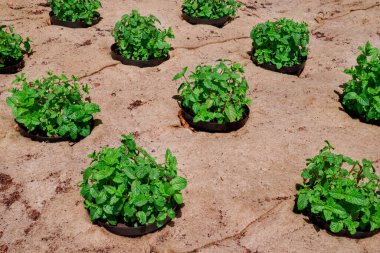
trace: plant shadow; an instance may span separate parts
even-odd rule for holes
[[[104,123],[102,121],[101,119],[94,119],[94,128]]]

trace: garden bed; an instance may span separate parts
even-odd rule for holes
[[[89,136],[72,146],[68,143],[38,143],[22,137],[12,127],[14,123],[12,113],[5,103],[15,75],[0,75],[0,213],[0,250],[11,252],[145,252],[190,252],[196,250],[201,253],[212,252],[290,252],[303,253],[320,252],[377,253],[380,242],[379,234],[359,241],[343,237],[338,238],[307,222],[308,218],[292,212],[295,192],[294,185],[300,181],[300,174],[306,158],[316,153],[326,139],[331,140],[338,151],[358,159],[364,156],[373,161],[379,173],[380,159],[379,143],[380,135],[379,126],[359,122],[340,110],[341,105],[333,91],[350,78],[341,71],[355,64],[358,53],[357,46],[370,39],[372,44],[379,47],[380,8],[369,2],[354,3],[347,0],[339,2],[327,1],[322,4],[318,1],[242,1],[245,5],[239,11],[236,19],[221,29],[210,26],[193,26],[182,20],[180,2],[164,0],[148,1],[105,1],[101,13],[104,19],[94,27],[76,30],[47,25],[49,8],[39,5],[43,2],[14,0],[9,7],[6,1],[0,1],[0,16],[5,24],[14,26],[17,33],[32,40],[33,55],[25,59],[27,68],[23,70],[31,79],[42,76],[49,70],[61,73],[78,75],[83,83],[89,83],[92,100],[100,105],[102,111],[95,116],[103,121]],[[189,180],[188,186],[183,193],[186,206],[181,209],[182,215],[157,232],[135,239],[119,237],[98,226],[92,224],[85,209],[77,185],[83,176],[81,172],[90,165],[86,155],[103,146],[116,146],[122,133],[136,132],[136,141],[161,160],[168,146],[178,160],[178,172]],[[186,66],[192,69],[199,64],[213,64],[219,58],[226,58],[243,63],[250,88],[248,95],[252,100],[250,119],[246,125],[238,131],[226,134],[195,133],[181,127],[177,116],[178,106],[172,96],[177,94],[178,83],[172,81],[172,76]],[[305,70],[299,77],[283,75],[257,67],[245,53],[251,49],[249,32],[254,24],[284,16],[308,22],[311,33],[310,53]],[[110,47],[114,41],[110,34],[115,23],[126,11],[137,9],[144,14],[152,13],[160,19],[163,27],[172,27],[176,38],[169,41],[173,47],[170,60],[156,67],[141,69],[119,64],[110,57]],[[145,103],[132,110],[127,108],[137,99]]]

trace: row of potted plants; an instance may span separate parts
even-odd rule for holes
[[[253,40],[252,60],[264,68],[287,73],[300,73],[304,67],[307,55],[307,44],[309,39],[306,24],[283,19],[258,25],[252,30],[251,36]],[[154,16],[143,17],[135,10],[129,15],[124,15],[121,21],[117,23],[112,33],[116,42],[112,47],[112,57],[126,63],[137,65],[141,67],[156,65],[168,58],[170,46],[164,39],[168,37],[172,38],[173,34],[170,28],[166,30],[158,30],[154,24],[157,20]],[[357,60],[357,66],[344,71],[353,77],[344,87],[343,94],[341,94],[341,103],[348,113],[370,123],[378,123],[380,119],[379,78],[379,68],[380,51],[368,42],[364,47],[359,48],[361,52]],[[232,101],[234,105],[240,105],[235,111],[240,112],[236,118],[231,117],[226,121],[221,122],[217,116],[208,117],[204,116],[200,119],[196,114],[200,111],[199,103],[209,103],[209,108],[201,108],[211,113],[230,113],[232,106],[223,106],[223,112],[216,108],[221,105],[218,101],[203,100],[201,95],[196,104],[190,104],[187,100],[181,103],[187,120],[194,126],[204,130],[225,132],[229,129],[236,130],[245,123],[249,112],[245,102]],[[215,78],[212,84],[216,87],[213,91],[217,97],[225,91],[219,90],[226,81],[222,79],[227,77],[227,83],[232,84],[230,89],[236,97],[241,86],[248,87],[244,78],[237,81],[239,85],[235,85],[237,80],[231,77],[245,72],[238,63],[233,63],[229,70],[225,63],[221,62],[214,68],[207,66],[198,66],[189,78],[194,79],[191,83],[187,82],[180,87],[185,98],[191,89],[199,89],[198,85],[205,86],[202,90],[210,89],[208,81],[204,76],[214,76],[221,72],[221,78]],[[16,71],[23,65],[23,52],[30,52],[30,39],[23,40],[19,35],[14,33],[12,28],[1,26],[0,33],[5,39],[0,42],[0,71],[9,73],[12,67]],[[200,121],[218,123],[215,127],[208,129],[196,122]],[[219,125],[223,123],[234,123],[235,127],[229,127],[218,130]],[[175,80],[184,76],[187,69],[180,74],[176,76]],[[196,116],[193,121],[190,116]],[[245,113],[241,114],[243,107]]]
[[[96,24],[101,20],[101,16],[97,10],[102,7],[101,2],[97,0],[48,0],[49,4],[52,10],[49,14],[50,18],[52,24],[57,25],[65,26],[73,28],[85,28]],[[222,27],[230,20],[235,17],[237,9],[241,6],[241,3],[233,0],[184,0],[182,8],[182,17],[191,24],[207,24]]]
[[[84,171],[81,194],[92,221],[119,235],[138,236],[157,230],[173,219],[183,203],[182,191],[187,185],[187,179],[177,176],[177,161],[170,151],[166,151],[165,162],[161,165],[143,149],[137,146],[132,135],[124,135],[122,139],[122,145],[117,148],[105,148],[90,155],[92,165]],[[335,233],[347,236],[366,237],[380,230],[379,180],[370,161],[364,159],[361,163],[344,156],[332,154],[332,147],[329,143],[317,156],[308,161],[308,168],[301,174],[305,181],[298,189],[296,209],[309,216],[311,220]],[[83,93],[88,93],[88,86],[79,84],[75,75],[70,79],[64,75],[48,73],[46,77],[29,82],[24,75],[17,76],[14,82],[20,84],[21,88],[14,88],[7,100],[22,134],[36,140],[49,142],[80,139],[89,135],[94,125],[94,114],[100,111],[99,106],[83,99]],[[198,66],[187,76],[187,67],[174,76],[172,80],[184,79],[178,89],[180,96],[179,105],[187,122],[196,129],[213,132],[227,132],[241,128],[248,119],[250,99],[246,97],[249,86],[243,75],[244,70],[240,63],[221,60],[214,66]],[[250,32],[253,42],[252,61],[265,68],[286,73],[300,74],[307,58],[307,46],[309,39],[307,24],[285,19],[258,25]],[[113,33],[116,42],[112,47],[112,57],[143,67],[162,62],[169,57],[170,44],[165,39],[174,37],[171,29],[159,30],[155,25],[158,20],[155,16],[143,17],[137,11],[133,11],[116,24]],[[380,120],[379,86],[380,70],[380,51],[367,43],[357,61],[358,65],[346,71],[353,78],[345,87],[341,100],[346,110],[358,115],[368,122]],[[11,29],[7,32],[1,26],[1,34],[6,39],[0,46],[0,67],[22,60],[23,53],[30,52],[30,39],[24,40]],[[184,1],[195,5],[189,8],[197,10],[188,14],[213,18],[229,10],[224,8],[215,14],[202,5],[205,1]],[[51,6],[58,9],[66,5],[76,5],[76,1],[51,1]],[[76,19],[89,23],[101,15],[77,15]],[[73,14],[53,10],[54,15],[61,21]],[[96,10],[100,4],[93,3],[85,8]],[[350,171],[345,168],[346,164],[353,166]]]

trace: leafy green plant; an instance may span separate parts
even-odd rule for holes
[[[181,104],[183,108],[188,110],[194,114],[194,122],[210,122],[214,121],[220,124],[228,122],[234,122],[243,118],[245,110],[245,106],[249,105],[252,101],[245,96],[249,88],[245,78],[240,76],[244,72],[244,68],[238,63],[225,64],[230,60],[220,60],[215,67],[209,66],[197,66],[194,72],[189,75],[190,82],[185,75],[188,68],[186,67],[179,73],[174,76],[173,80],[177,80],[182,77],[186,80],[179,86],[178,91],[181,97]]]
[[[96,104],[83,101],[77,77],[73,76],[71,81],[64,75],[54,75],[49,71],[47,77],[29,82],[26,79],[24,73],[16,77],[13,82],[21,85],[19,89],[15,88],[11,89],[12,96],[8,97],[6,101],[8,106],[13,109],[13,114],[17,122],[21,124],[31,132],[35,131],[44,133],[48,136],[58,136],[67,137],[75,140],[80,136],[85,137],[89,135],[91,131],[90,122],[93,118],[93,114],[100,111],[99,106]],[[87,84],[82,87],[83,92],[88,94],[88,87]]]
[[[380,228],[380,198],[379,179],[371,162],[364,158],[361,163],[343,155],[332,153],[333,147],[326,141],[327,145],[312,159],[308,159],[307,168],[302,172],[302,176],[304,183],[300,185],[301,189],[298,190],[297,205],[297,210],[309,210],[315,216],[326,222],[333,233],[337,233],[346,228],[352,235],[359,231],[372,231]]]
[[[344,87],[342,103],[347,109],[355,113],[366,121],[380,121],[380,50],[371,46],[371,45],[368,41],[363,49],[363,47],[358,47],[361,53],[357,58],[357,66],[345,70],[345,73],[351,75],[352,78]]]
[[[73,22],[80,21],[84,22],[89,25],[93,24],[93,19],[98,15],[97,10],[102,7],[100,0],[49,0],[49,3],[52,10],[57,19],[63,21],[69,21]]]
[[[183,12],[187,15],[192,17],[212,19],[216,19],[227,16],[235,17],[237,10],[241,5],[241,3],[235,0],[184,0],[183,8]]]
[[[117,22],[112,33],[118,48],[119,52],[124,58],[136,60],[148,60],[165,58],[168,56],[171,46],[166,40],[166,38],[175,38],[171,28],[160,30],[155,25],[156,22],[160,24],[160,22],[156,17],[152,15],[145,17],[140,15],[136,10],[132,10],[131,14],[127,14],[123,15],[121,21]]]
[[[186,188],[187,182],[185,178],[177,176],[177,160],[168,149],[166,152],[164,164],[157,163],[155,158],[151,157],[144,149],[137,146],[134,140],[134,135],[123,135],[121,140],[122,144],[119,148],[104,148],[99,152],[94,152],[88,156],[92,159],[91,166],[84,171],[83,177],[83,181],[80,185],[81,189],[81,194],[85,200],[85,206],[89,211],[92,222],[99,220],[106,221],[111,225],[115,225],[119,223],[124,223],[128,226],[133,227],[150,224],[155,224],[160,227],[164,222],[167,217],[171,218],[175,218],[175,208],[179,205],[183,203],[183,197],[180,191]]]
[[[266,63],[275,65],[277,69],[284,67],[288,67],[300,64],[307,57],[308,53],[307,46],[309,42],[309,36],[308,25],[304,22],[299,23],[285,18],[282,18],[273,22],[268,21],[264,23],[259,24],[253,28],[250,35],[253,42],[253,56],[258,62],[260,65]]]
[[[28,54],[31,50],[29,37],[24,41],[20,35],[14,33],[14,29],[12,27],[8,27],[4,25],[0,26],[0,68],[13,64],[21,60],[24,52]]]

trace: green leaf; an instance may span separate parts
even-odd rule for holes
[[[134,203],[137,207],[139,207],[144,206],[148,201],[147,197],[143,195],[139,195],[135,198]]]
[[[180,190],[178,191],[185,189],[187,185],[187,180],[185,178],[179,177],[177,177],[173,179],[170,181],[170,185],[171,184],[173,189],[176,190]]]
[[[307,207],[308,203],[308,195],[304,193],[305,194],[299,194],[297,198],[297,207],[299,211],[303,210]]]
[[[157,216],[157,220],[160,221],[164,221],[167,217],[167,213],[162,212],[158,214],[160,215]]]
[[[173,82],[175,80],[177,80],[184,76],[188,69],[188,67],[184,67],[186,68],[183,68],[181,72],[176,74],[173,78]]]
[[[106,202],[107,200],[107,193],[106,195],[105,191],[101,191],[97,197],[96,198],[96,202],[99,206],[100,205]]]
[[[136,217],[137,217],[140,224],[145,225],[147,220],[147,216],[146,215],[143,211],[140,211],[136,213]]]
[[[100,171],[94,172],[93,176],[95,180],[99,181],[105,179],[109,178],[113,173],[115,170],[115,168],[111,167],[102,167],[104,168]]]
[[[135,214],[136,210],[134,207],[132,207],[126,203],[124,206],[124,215],[128,217],[132,217]]]
[[[128,176],[127,177],[133,180],[137,178],[136,177],[135,173],[131,167],[127,167],[129,168],[125,168],[123,169],[124,173]]]
[[[236,121],[237,117],[237,115],[235,109],[232,105],[230,105],[226,107],[225,112],[230,122],[232,122]]]
[[[175,201],[176,201],[177,204],[183,204],[183,198],[182,194],[178,193],[177,194],[173,194],[175,195],[173,196]]]
[[[116,188],[114,186],[104,185],[104,189],[107,190],[105,191],[112,195],[115,194],[116,190]]]
[[[330,228],[331,232],[336,233],[340,232],[343,228],[343,222],[339,221],[335,222],[336,221],[332,221],[330,224]]]
[[[113,210],[112,206],[108,205],[107,205],[103,207],[104,212],[108,214],[112,214],[111,215],[113,214]]]

